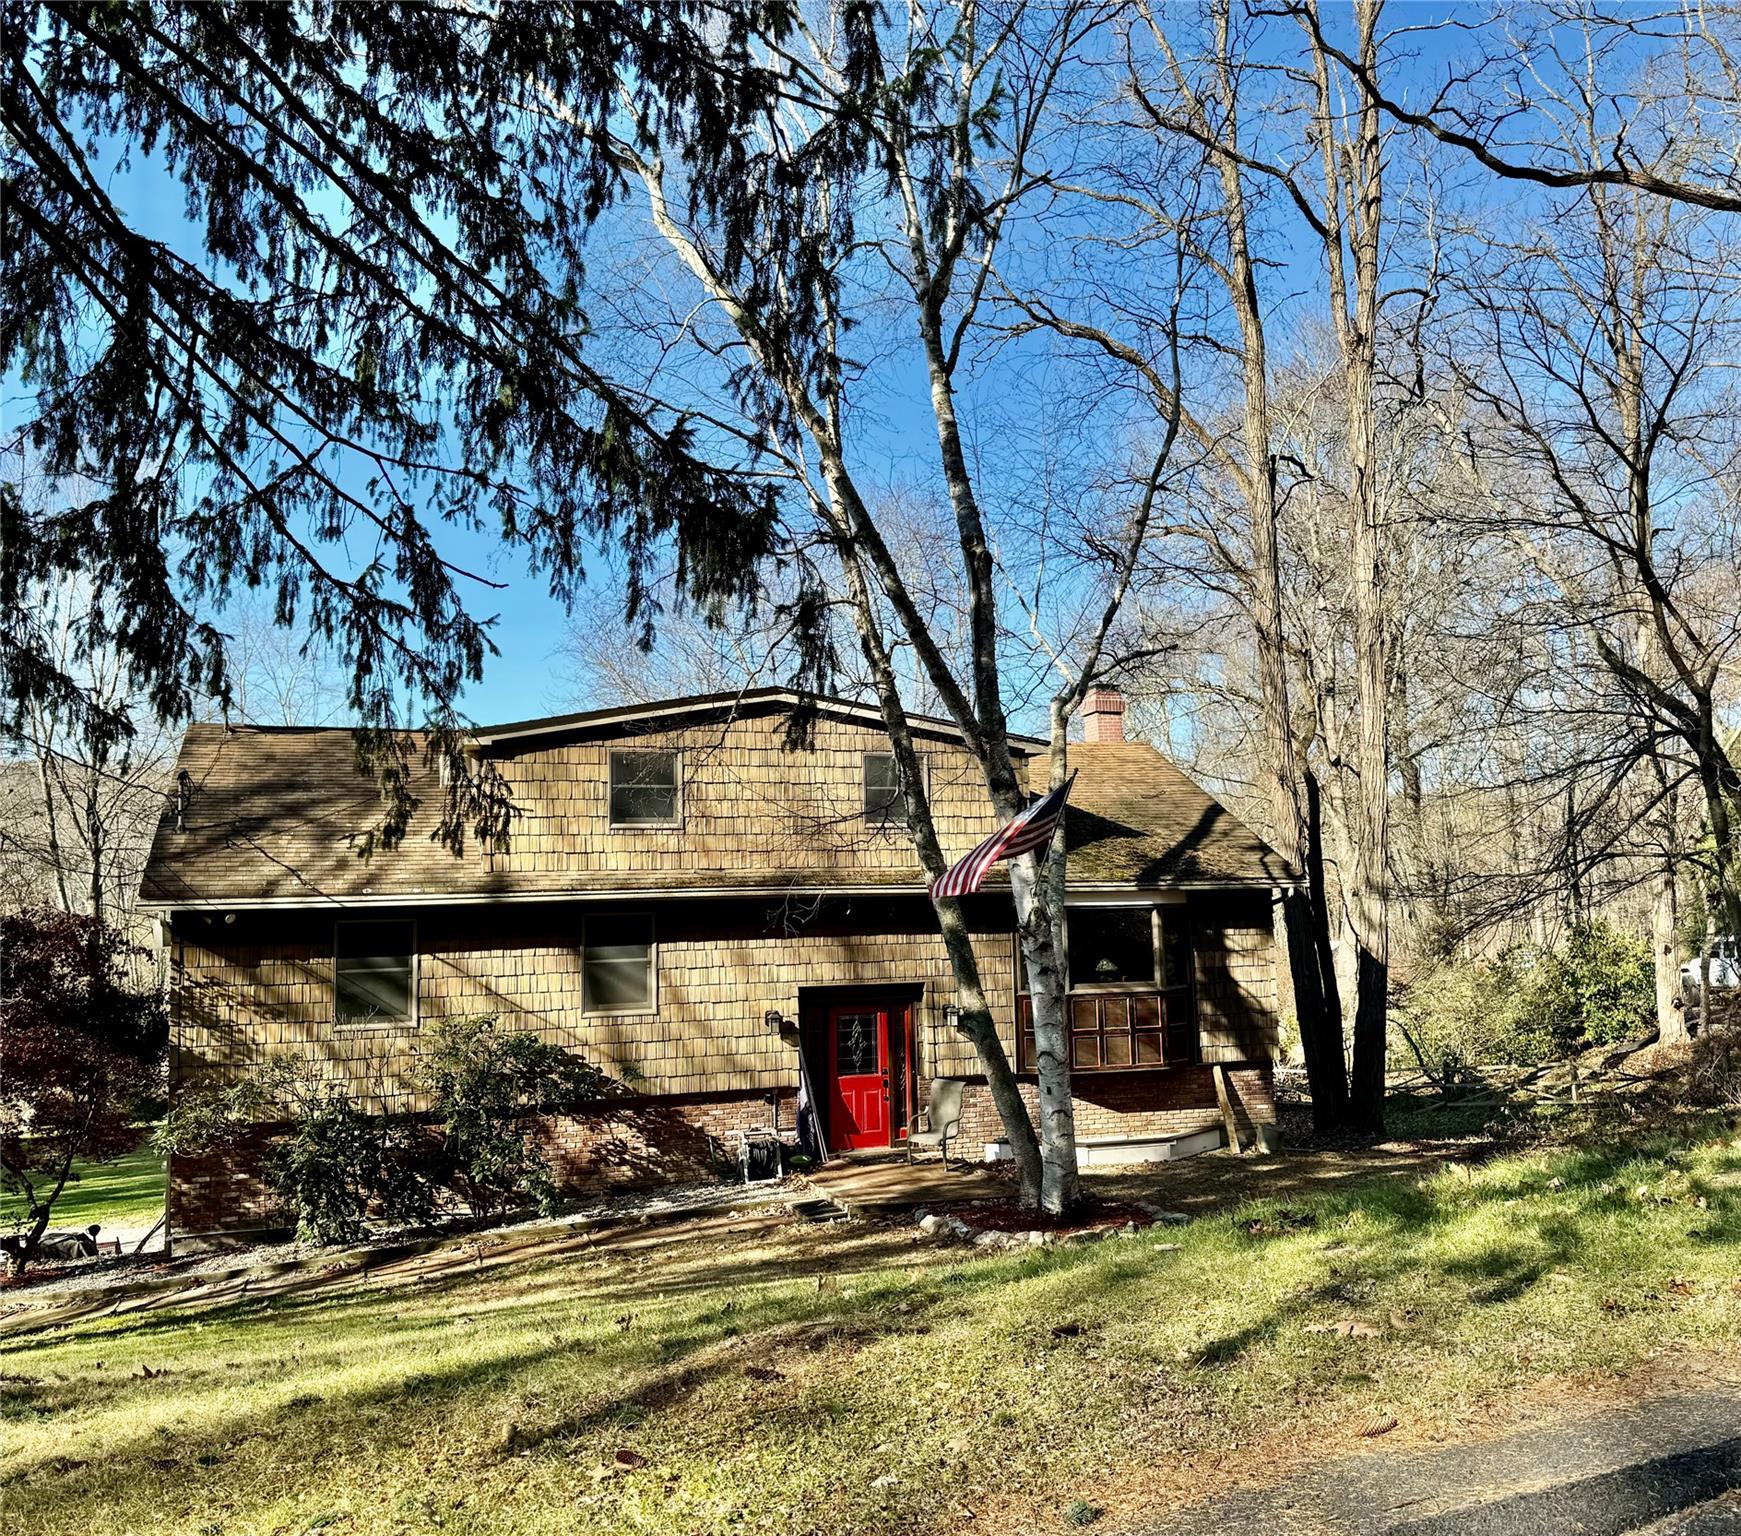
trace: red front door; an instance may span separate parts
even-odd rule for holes
[[[890,1133],[889,1010],[875,1006],[831,1005],[827,1019],[830,1095],[829,1143],[838,1150],[890,1146]]]

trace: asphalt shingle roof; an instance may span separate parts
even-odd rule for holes
[[[1065,820],[1070,884],[1127,883],[1142,885],[1225,883],[1273,885],[1296,878],[1283,859],[1242,822],[1150,744],[1129,742],[1071,744],[1070,763],[1080,771]]]

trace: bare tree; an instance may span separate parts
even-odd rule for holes
[[[1740,319],[1733,244],[1717,223],[1641,191],[1596,185],[1567,206],[1546,208],[1517,242],[1482,239],[1486,258],[1472,265],[1466,319],[1478,317],[1491,344],[1462,362],[1482,415],[1476,447],[1492,466],[1509,466],[1518,504],[1510,525],[1553,592],[1566,621],[1581,628],[1615,734],[1607,796],[1627,795],[1632,823],[1643,827],[1657,961],[1659,1030],[1666,1041],[1684,1037],[1676,916],[1677,878],[1688,854],[1682,788],[1696,792],[1713,838],[1708,873],[1732,926],[1741,916],[1734,874],[1741,776],[1722,729],[1741,631],[1734,603],[1741,542],[1713,486],[1732,478],[1741,450],[1727,365]],[[1568,140],[1594,143],[1588,123],[1576,116],[1561,128]]]
[[[130,687],[124,664],[111,649],[84,649],[77,635],[81,600],[76,582],[40,592],[33,609],[38,630],[33,643],[64,665],[105,717],[124,717],[137,723],[130,736],[85,729],[92,716],[39,702],[28,708],[7,740],[11,811],[0,825],[0,851],[8,868],[7,884],[19,905],[45,896],[63,911],[84,914],[126,929],[143,866],[163,805],[174,756],[174,743],[155,723],[147,700]]]
[[[616,162],[642,186],[651,223],[703,299],[685,330],[702,336],[699,354],[730,359],[710,409],[755,418],[792,485],[786,547],[847,614],[903,778],[909,832],[925,872],[934,879],[948,869],[907,725],[909,676],[920,677],[979,763],[992,812],[1006,823],[1029,804],[1008,724],[1009,682],[1055,674],[1043,695],[1051,788],[1068,779],[1068,722],[1090,687],[1118,665],[1117,622],[1137,564],[1171,434],[1150,445],[1135,494],[1086,547],[1052,538],[1040,546],[987,495],[986,464],[972,446],[971,369],[993,267],[1008,247],[1015,214],[1043,185],[1054,94],[1104,14],[1090,5],[969,4],[935,10],[915,6],[866,37],[848,11],[803,16],[788,41],[764,40],[769,55],[819,105],[786,110],[765,123],[769,176],[712,217],[688,199],[646,128],[613,140]],[[980,957],[958,899],[934,902],[968,1037],[974,1042],[1020,1170],[1024,1199],[1061,1211],[1078,1198],[1061,946],[1064,885],[1062,838],[1013,862],[1011,874],[1037,1053],[1037,1136],[987,1007]],[[855,448],[864,353],[899,352],[918,372],[947,544],[895,538],[879,511],[874,472]],[[850,52],[876,54],[881,77],[869,122],[880,179],[830,180],[820,124],[844,111]],[[793,281],[793,260],[821,260],[826,282]],[[800,307],[796,294],[820,295],[814,313]],[[958,607],[962,630],[935,620]],[[753,232],[741,249],[728,236],[733,228]]]
[[[342,657],[318,633],[305,626],[280,622],[266,605],[258,599],[234,599],[221,616],[232,677],[230,707],[225,712],[216,700],[207,701],[206,708],[239,722],[258,725],[324,726],[343,723],[354,716],[348,701],[348,679]]]
[[[1411,105],[1385,86],[1374,59],[1359,49],[1340,49],[1327,35],[1314,0],[1287,0],[1287,8],[1311,30],[1314,46],[1348,72],[1368,101],[1397,123],[1421,132],[1503,180],[1552,189],[1630,189],[1695,209],[1741,213],[1741,7],[1726,2],[1645,8],[1580,5],[1498,9],[1478,22],[1461,17],[1424,29],[1452,35],[1464,46],[1447,57],[1438,88]],[[1542,101],[1579,105],[1592,136],[1580,145],[1541,130]]]

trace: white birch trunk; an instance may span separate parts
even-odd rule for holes
[[[1682,1044],[1689,1039],[1680,969],[1681,963],[1675,878],[1673,863],[1666,860],[1659,867],[1652,880],[1653,916],[1653,939],[1656,1009],[1659,1042],[1668,1045]]]
[[[1011,863],[1010,869],[1023,963],[1028,980],[1035,1035],[1039,1135],[1042,1170],[1041,1205],[1046,1211],[1061,1215],[1080,1197],[1069,1064],[1065,977],[1052,904],[1040,894],[1034,855],[1025,855]]]

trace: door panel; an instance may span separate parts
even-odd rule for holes
[[[828,1032],[830,1059],[830,1143],[839,1150],[890,1146],[889,1015],[886,1009],[839,1005],[829,1009]]]

